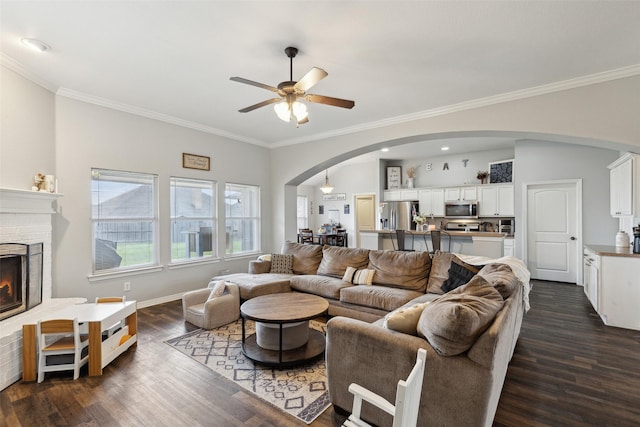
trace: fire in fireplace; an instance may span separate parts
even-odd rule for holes
[[[42,278],[43,244],[39,243],[34,244],[0,243],[0,320],[10,317],[28,310],[42,302]]]

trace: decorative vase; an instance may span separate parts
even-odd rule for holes
[[[414,178],[407,178],[407,188],[414,188]]]

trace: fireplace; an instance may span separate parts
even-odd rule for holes
[[[42,303],[43,267],[43,243],[30,244],[10,243],[0,243],[0,320],[22,313]]]

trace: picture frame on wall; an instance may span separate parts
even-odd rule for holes
[[[489,162],[489,183],[512,183],[514,175],[514,159],[510,159],[497,162]]]
[[[387,189],[400,189],[402,184],[402,167],[398,166],[387,167]]]
[[[210,157],[206,156],[199,155],[187,153],[183,153],[182,158],[183,168],[195,169],[200,170],[206,171],[210,171]]]

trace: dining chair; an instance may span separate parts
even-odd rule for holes
[[[81,335],[77,317],[73,319],[58,319],[43,321],[38,321],[36,331],[39,352],[38,357],[38,383],[43,382],[45,372],[73,370],[74,374],[74,380],[78,378],[80,367],[87,363],[89,358],[88,353],[88,345],[89,341],[87,335]]]
[[[348,246],[346,229],[340,228],[336,230],[335,245],[337,246],[346,247]]]
[[[107,328],[102,332],[103,338],[107,338],[113,335],[114,333],[123,328],[126,323],[127,322],[123,319]],[[105,303],[125,303],[126,299],[125,295],[120,297],[96,297],[95,302],[96,304]]]
[[[410,232],[408,232],[404,230],[396,230],[397,248],[398,251],[414,251],[414,234]],[[411,238],[411,245],[409,249],[405,247],[406,243],[406,239],[405,238],[408,234]]]
[[[300,229],[299,232],[299,243],[306,244],[312,244],[314,243],[314,239],[313,232],[312,230],[307,228],[308,229]]]
[[[360,417],[362,406],[362,402],[365,401],[379,408],[393,416],[393,427],[416,427],[418,417],[426,360],[426,349],[420,348],[417,353],[417,360],[407,379],[398,381],[396,393],[395,405],[391,403],[379,395],[355,383],[350,384],[348,389],[354,396],[352,412],[348,418],[343,424],[344,427],[372,427],[367,422],[363,421]]]

